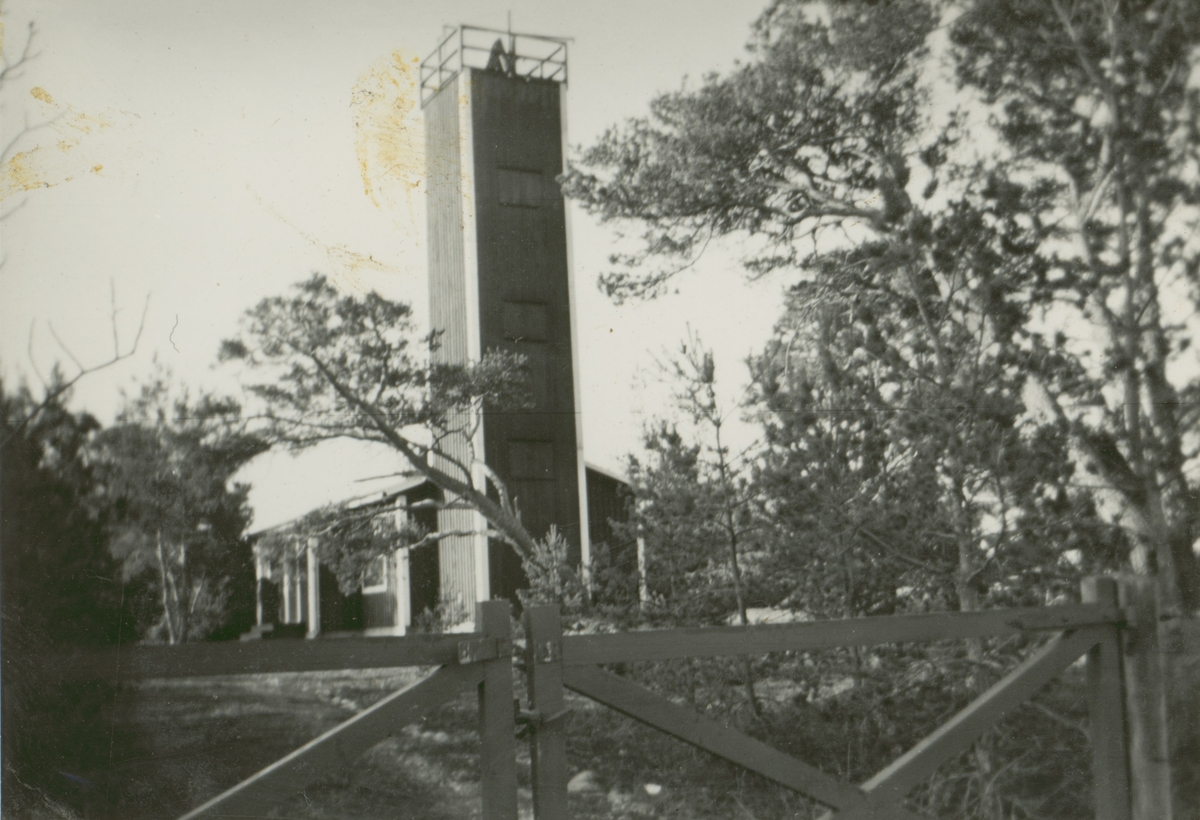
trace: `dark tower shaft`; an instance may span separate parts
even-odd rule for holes
[[[470,361],[495,348],[523,353],[530,366],[533,408],[515,413],[485,412],[474,442],[458,442],[456,457],[479,457],[502,478],[518,504],[525,527],[536,538],[544,537],[552,525],[569,541],[569,559],[578,565],[586,549],[586,512],[580,507],[581,468],[565,207],[555,179],[563,171],[563,96],[565,75],[565,44],[531,37],[534,52],[561,54],[556,58],[523,56],[520,34],[472,49],[469,34],[485,32],[462,27],[442,43],[452,54],[443,60],[441,49],[422,66],[422,91],[425,102],[431,323],[442,335],[438,356],[453,362]],[[519,559],[508,545],[475,537],[447,538],[440,546],[443,598],[469,608],[475,598],[511,596],[526,582]],[[477,515],[466,510],[444,510],[438,523],[441,530],[465,531],[482,527]]]

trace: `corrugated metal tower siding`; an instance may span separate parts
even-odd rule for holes
[[[460,155],[462,136],[459,129],[459,98],[465,77],[461,75],[431,100],[425,111],[429,264],[430,317],[432,328],[443,332],[435,359],[447,362],[465,362],[469,359],[463,221],[463,171]],[[475,597],[475,571],[471,537],[456,536],[442,540],[438,545],[440,569],[440,599],[451,606],[463,606],[471,613]],[[470,530],[475,524],[472,512],[462,510],[441,510],[438,517],[439,530]],[[450,454],[459,459],[467,456],[466,442],[458,442]]]
[[[460,77],[435,97],[426,109],[426,150],[430,317],[432,327],[442,332],[437,359],[449,362],[464,362],[468,360],[462,200],[463,172],[461,165],[458,101]]]
[[[535,406],[531,411],[512,414],[484,414],[486,461],[508,482],[511,493],[519,499],[524,525],[536,537],[543,537],[552,523],[570,541],[572,561],[580,561],[580,519],[565,209],[556,180],[562,169],[560,86],[552,81],[524,80],[473,69],[471,87],[481,344],[483,349],[507,348],[530,356]],[[501,584],[492,594],[509,596],[524,579],[518,562],[505,559],[503,571],[491,573]],[[553,452],[544,463],[538,452]]]

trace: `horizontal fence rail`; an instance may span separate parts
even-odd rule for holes
[[[141,645],[47,656],[47,662],[64,681],[99,680],[122,682],[144,679],[322,671],[413,666],[435,666],[458,663],[463,652],[472,653],[474,661],[496,657],[498,648],[493,640],[477,633],[397,637],[346,638],[311,640],[274,639],[257,641],[198,643],[170,646]]]
[[[1032,631],[1054,631],[1100,625],[1124,625],[1126,613],[1117,606],[1079,604],[973,612],[954,612],[813,621],[784,624],[673,629],[562,636],[562,661],[566,666],[760,654],[781,651],[815,651],[846,646],[1010,636]],[[150,679],[443,665],[496,658],[501,647],[481,633],[392,637],[355,637],[314,640],[279,639],[241,642],[196,643],[176,646],[137,645],[103,650],[84,650],[47,656],[46,661],[64,681],[95,679],[117,682]],[[1196,641],[1198,636],[1180,635],[1180,644]]]
[[[761,654],[782,651],[814,651],[844,647],[925,641],[1014,636],[1029,631],[1056,631],[1090,626],[1123,624],[1126,616],[1121,608],[1106,605],[1076,604],[1058,606],[970,612],[952,612],[813,621],[783,624],[655,630],[605,634],[569,635],[562,637],[562,663],[567,666]]]

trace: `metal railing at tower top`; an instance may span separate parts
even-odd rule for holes
[[[498,71],[512,77],[548,80],[563,83],[567,81],[567,39],[518,33],[465,25],[460,25],[444,36],[435,49],[420,65],[420,89],[422,106],[465,68]]]

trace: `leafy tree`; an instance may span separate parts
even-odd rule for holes
[[[53,644],[103,644],[117,640],[121,591],[114,565],[105,552],[104,527],[106,512],[98,496],[94,471],[84,454],[101,425],[88,413],[73,414],[62,405],[62,394],[43,405],[24,386],[11,392],[0,382],[2,422],[5,434],[2,467],[3,567],[5,624],[15,629],[19,625]]]
[[[724,624],[732,617],[742,624],[750,624],[748,609],[752,601],[763,602],[770,596],[760,572],[762,519],[757,514],[756,487],[750,479],[745,454],[732,452],[726,440],[728,415],[717,399],[715,360],[694,332],[680,347],[678,355],[659,366],[673,382],[681,426],[661,420],[644,433],[645,459],[630,457],[628,466],[634,502],[629,522],[614,525],[627,542],[640,537],[645,548],[644,577],[640,581],[650,598],[639,607],[640,619],[673,625]],[[762,712],[754,688],[754,673],[748,658],[740,658],[740,672],[753,713]]]
[[[961,112],[938,124],[922,114],[936,72],[928,44],[940,17],[932,3],[901,0],[883,4],[775,2],[757,23],[749,63],[653,101],[649,116],[607,133],[564,178],[565,190],[602,219],[643,225],[645,239],[638,253],[613,257],[619,269],[602,280],[616,298],[655,294],[716,236],[750,237],[749,271],[802,267],[809,278],[793,291],[779,346],[820,350],[809,372],[834,389],[839,379],[859,381],[844,397],[888,424],[891,458],[932,453],[941,508],[954,541],[957,606],[979,606],[983,569],[994,574],[996,529],[1021,486],[1027,497],[1011,511],[1020,517],[1037,496],[1059,492],[1018,474],[1035,438],[1059,453],[1054,482],[1085,486],[1084,470],[1100,477],[1105,491],[1121,498],[1116,522],[1135,538],[1131,559],[1138,571],[1161,571],[1171,600],[1193,600],[1195,501],[1186,476],[1186,396],[1167,379],[1167,367],[1188,340],[1164,320],[1163,294],[1194,280],[1195,262],[1181,231],[1193,219],[1195,147],[1190,47],[1197,31],[1191,4],[1074,4],[1068,14],[1062,4],[981,1],[963,4],[951,26],[960,76],[992,101],[1004,150],[969,161]],[[1073,310],[1097,319],[1110,340],[1093,366],[1067,332]],[[1045,409],[1054,432],[1035,432],[1026,415]],[[1121,408],[1092,420],[1084,406]]]
[[[1193,548],[1197,535],[1197,490],[1186,466],[1195,453],[1184,440],[1195,421],[1197,382],[1180,376],[1175,366],[1190,347],[1190,326],[1171,317],[1172,302],[1181,301],[1195,311],[1200,293],[1200,251],[1187,235],[1197,226],[1200,88],[1195,85],[1196,50],[1200,43],[1200,9],[1192,2],[1029,2],[996,0],[975,3],[951,29],[959,78],[999,110],[999,131],[1007,152],[1004,173],[1010,178],[1036,178],[1053,194],[1039,210],[1060,224],[1064,241],[1042,252],[1053,264],[1047,274],[1072,317],[1098,328],[1104,339],[1089,373],[1104,389],[1090,396],[1086,387],[1058,384],[1039,375],[1032,384],[1044,409],[1069,431],[1089,470],[1108,493],[1119,498],[1121,523],[1136,540],[1131,556],[1135,570],[1159,576],[1165,601],[1172,607],[1200,608],[1200,577]],[[1077,411],[1082,398],[1095,408],[1090,414]]]
[[[631,457],[629,467],[636,504],[631,522],[622,528],[645,539],[648,565],[646,583],[652,594],[661,597],[678,618],[697,623],[724,622],[731,613],[743,624],[749,623],[747,611],[752,594],[744,570],[748,552],[753,552],[762,522],[755,515],[755,491],[748,478],[745,453],[733,453],[726,441],[728,415],[717,399],[714,359],[695,333],[680,348],[679,355],[661,367],[675,384],[675,402],[683,417],[684,428],[661,421],[646,431],[645,446],[650,458],[645,462]]]
[[[97,436],[93,450],[105,484],[105,492],[117,515],[112,523],[110,549],[128,580],[148,576],[161,608],[150,634],[164,635],[171,644],[209,636],[224,620],[239,570],[249,552],[242,538],[252,515],[247,503],[248,485],[228,483],[239,468],[266,448],[261,439],[245,432],[238,404],[206,393],[193,400],[186,390],[173,397],[168,375],[160,373],[148,381],[120,413],[116,424]]]
[[[489,522],[489,536],[505,539],[525,561],[535,554],[538,545],[519,520],[518,501],[510,498],[504,483],[475,456],[473,447],[483,407],[502,409],[521,406],[527,383],[523,357],[500,351],[487,352],[481,361],[456,365],[436,360],[436,334],[427,339],[424,348],[415,344],[411,308],[371,292],[361,296],[343,295],[319,273],[295,287],[292,296],[267,298],[247,312],[243,337],[223,343],[222,360],[242,360],[251,370],[267,374],[269,379],[248,388],[263,402],[264,436],[298,449],[335,437],[385,443],[403,456],[412,468],[446,492],[448,505],[477,509]]]
[[[524,560],[523,567],[528,579],[528,588],[517,591],[523,606],[546,604],[558,604],[565,618],[583,618],[594,615],[596,600],[592,590],[596,564],[593,558],[592,578],[587,577],[578,565],[569,559],[569,543],[553,524],[546,537],[536,542],[534,552]]]
[[[714,240],[734,236],[748,249],[747,270],[756,275],[782,268],[803,270],[803,282],[790,290],[776,338],[754,365],[757,404],[767,443],[756,479],[775,532],[769,559],[795,586],[791,604],[831,615],[1042,602],[1073,593],[1079,572],[1111,567],[1130,552],[1128,535],[1146,542],[1137,504],[1154,495],[1117,466],[1107,489],[1132,488],[1115,516],[1085,472],[1100,474],[1133,453],[1117,433],[1119,417],[1091,407],[1156,403],[1147,375],[1117,403],[1105,385],[1112,366],[1155,369],[1109,345],[1095,367],[1070,330],[1072,311],[1097,310],[1078,286],[1086,257],[1067,248],[1081,230],[1069,224],[1071,187],[1063,152],[1090,120],[1067,116],[1083,88],[1050,62],[1063,59],[1074,34],[1055,20],[1055,5],[977,1],[948,6],[918,1],[821,3],[779,1],[758,20],[747,64],[655,100],[648,115],[607,132],[564,177],[564,190],[603,220],[642,228],[639,250],[616,257],[601,286],[616,298],[655,296]],[[926,115],[940,56],[930,49],[942,24],[952,32],[961,79],[984,91],[1006,145],[968,144],[964,137],[987,132],[964,111],[979,96],[963,93],[962,108],[940,123]],[[872,668],[897,671],[884,650],[812,665],[813,700],[843,673],[864,699],[844,719],[869,723],[861,708],[887,693]],[[1009,650],[976,641],[961,660],[930,651],[924,659],[945,668],[960,692],[977,692],[1012,655]],[[1006,743],[995,739],[976,747],[971,769],[940,806],[965,805],[1004,772],[992,758]],[[1190,179],[1196,141],[1182,123],[1191,103],[1181,94],[1177,111],[1140,112],[1172,124],[1174,159],[1160,166]],[[1161,3],[1148,17],[1179,56],[1197,28]],[[1165,232],[1149,278],[1187,280],[1184,247]],[[1187,598],[1192,537],[1174,562],[1158,561],[1161,579]],[[1148,5],[1079,2],[1070,13],[1102,25],[1106,14],[1143,14]],[[1131,309],[1137,344],[1175,351],[1146,330],[1158,320],[1145,298]],[[990,785],[978,811],[999,817],[1013,808]],[[1192,70],[1178,60],[1155,79],[1181,89]],[[1021,37],[1045,49],[1046,67],[1023,65]],[[1101,193],[1084,204],[1111,201],[1111,162],[1093,177]],[[1117,276],[1099,304],[1128,307]],[[1109,222],[1093,240],[1120,249],[1119,233]],[[1183,220],[1188,193],[1173,214],[1147,207],[1154,218]],[[1026,139],[1040,140],[1042,156],[1022,155]],[[1169,412],[1180,406],[1178,394],[1159,394]],[[1162,469],[1148,483],[1163,488],[1170,478]],[[1017,104],[1019,80],[1027,84],[1025,109]],[[1134,568],[1154,571],[1134,548]]]
[[[988,448],[970,439],[977,416],[955,412],[956,406],[976,407],[978,396],[969,395],[988,375],[978,359],[1006,329],[984,320],[980,306],[1003,305],[1003,293],[981,304],[977,291],[1004,281],[995,257],[971,231],[984,223],[967,204],[943,216],[911,198],[906,189],[916,163],[933,182],[955,137],[953,126],[926,140],[921,78],[926,38],[937,20],[932,9],[917,1],[876,5],[834,4],[824,22],[803,3],[776,3],[760,18],[751,50],[755,59],[726,77],[709,77],[699,89],[668,94],[653,102],[650,117],[606,134],[566,179],[566,190],[604,220],[638,220],[647,226],[643,253],[615,260],[627,267],[604,281],[615,296],[652,294],[715,235],[746,234],[761,240],[748,268],[759,273],[780,267],[805,267],[812,277],[793,292],[784,349],[820,347],[821,376],[834,384],[850,361],[835,361],[834,338],[868,368],[886,371],[866,378],[889,384],[873,397],[867,380],[838,398],[888,406],[903,385],[900,401],[922,402],[931,412],[895,417],[900,428],[874,442],[893,438],[895,460],[917,451],[930,467],[946,474],[940,500],[948,516],[957,577],[957,606],[977,608],[978,571],[983,562],[979,511],[971,507],[985,478],[975,478],[965,456],[987,457]],[[651,273],[637,276],[628,266],[663,259]],[[846,238],[839,243],[828,239],[835,228]]]
[[[645,460],[630,457],[629,472],[634,500],[633,513],[627,523],[615,525],[618,531],[642,538],[645,549],[643,585],[650,598],[639,607],[639,620],[662,626],[727,624],[731,616],[742,624],[749,624],[748,603],[766,591],[757,572],[747,574],[747,559],[756,536],[754,511],[746,497],[752,490],[744,476],[736,475],[727,461],[729,454],[725,447],[714,448],[711,442],[688,442],[676,427],[662,421],[644,435]],[[755,715],[762,711],[754,687],[755,675],[749,657],[737,658],[739,676],[746,690],[746,701]],[[687,690],[694,701],[697,675],[702,665],[684,663]]]
[[[662,611],[670,620],[690,624],[721,623],[736,608],[726,573],[721,572],[724,555],[716,555],[710,531],[705,533],[705,525],[712,522],[700,509],[708,507],[701,476],[699,445],[688,443],[676,428],[664,422],[646,432],[644,442],[645,456],[629,458],[629,475],[635,502],[630,522],[619,527],[633,537],[643,537],[645,545],[644,585],[654,611]]]
[[[848,615],[900,606],[885,586],[868,595],[867,577],[903,579],[909,602],[971,610],[985,604],[1035,604],[1074,594],[1080,570],[1114,566],[1122,539],[1100,521],[1090,497],[1078,488],[1065,432],[1027,416],[1022,398],[1028,347],[1038,347],[1037,338],[1019,339],[1001,292],[1021,288],[1040,268],[1028,255],[998,251],[1009,226],[995,192],[987,189],[968,206],[938,217],[936,250],[949,274],[946,280],[923,267],[901,271],[874,268],[875,247],[818,259],[812,279],[792,288],[776,340],[756,364],[757,402],[770,446],[762,479],[772,482],[782,521],[803,510],[793,543],[838,543],[839,560],[827,565],[844,583],[820,587],[828,592],[843,586]],[[1063,380],[1080,377],[1070,361],[1060,356],[1055,368],[1041,366]],[[912,289],[910,273],[926,279],[926,289]],[[862,569],[852,573],[850,555]]]
[[[1160,601],[1169,615],[1200,611],[1200,571],[1195,550],[1200,519],[1200,489],[1196,482],[1196,398],[1200,393],[1191,343],[1200,296],[1200,249],[1194,238],[1200,219],[1200,86],[1196,83],[1200,36],[1200,7],[1185,0],[1152,2],[1023,3],[997,0],[979,4],[950,30],[959,80],[999,110],[999,133],[1009,157],[1003,171],[1011,177],[1043,180],[1052,193],[1043,211],[1062,225],[1063,241],[1045,251],[1065,319],[1096,329],[1088,374],[1099,388],[1090,392],[1037,375],[1030,381],[1030,401],[1069,434],[1098,495],[1134,542],[1130,557],[1134,570],[1157,576]],[[1200,737],[1186,719],[1173,725],[1169,740],[1177,805],[1194,805],[1200,790],[1200,776],[1194,764]],[[1193,713],[1197,683],[1173,658],[1164,659],[1171,714]]]
[[[121,741],[103,721],[102,708],[111,702],[112,690],[96,684],[63,685],[45,661],[46,653],[65,646],[97,646],[132,639],[135,589],[123,584],[118,566],[107,552],[105,527],[109,512],[99,494],[95,472],[85,453],[101,425],[88,413],[73,413],[64,406],[69,396],[54,373],[41,399],[22,386],[14,390],[0,382],[0,623],[3,709],[4,815],[24,816],[71,791],[70,785],[58,772],[86,771],[107,761],[112,745]]]
[[[779,576],[790,580],[791,588],[782,598],[792,606],[821,617],[854,617],[903,611],[906,603],[915,608],[947,608],[955,605],[955,542],[949,520],[939,503],[942,491],[937,482],[936,458],[890,441],[889,419],[863,401],[860,382],[844,377],[837,386],[828,384],[799,354],[784,343],[756,362],[756,411],[766,439],[757,477],[767,513],[773,523],[772,567]]]
[[[578,159],[564,179],[564,192],[603,220],[644,227],[641,251],[612,257],[618,270],[602,278],[603,287],[616,298],[655,295],[716,237],[744,233],[761,240],[760,251],[748,264],[756,273],[806,262],[803,240],[840,228],[903,242],[923,237],[930,228],[906,191],[923,129],[925,96],[918,85],[926,38],[938,21],[931,8],[919,0],[887,3],[829,3],[829,21],[821,21],[808,3],[774,2],[757,23],[750,51],[753,59],[725,77],[710,75],[698,89],[668,93],[652,101],[649,115],[608,131]],[[928,145],[924,157],[934,165],[942,157],[936,139]],[[652,266],[648,273],[637,272],[643,264]]]

